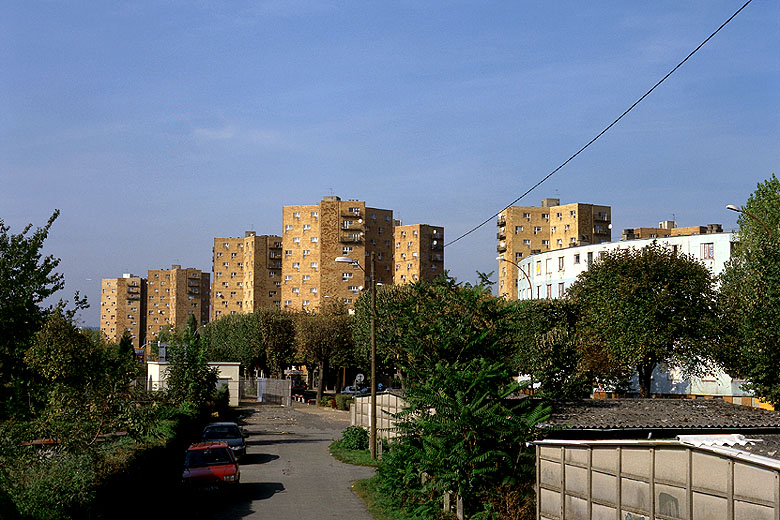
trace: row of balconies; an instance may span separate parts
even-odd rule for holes
[[[342,243],[349,243],[356,244],[363,243],[363,236],[356,234],[341,234],[339,241]]]
[[[362,222],[356,221],[344,220],[341,225],[341,229],[346,230],[363,230],[364,226]]]

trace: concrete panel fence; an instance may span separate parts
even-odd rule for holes
[[[395,420],[393,416],[405,408],[406,404],[403,398],[389,392],[377,393],[377,437],[383,439],[389,439],[397,436]],[[366,428],[370,428],[371,419],[370,396],[357,396],[350,405],[351,425],[362,426]]]

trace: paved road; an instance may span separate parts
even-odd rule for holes
[[[295,403],[292,409],[269,405],[256,408],[255,413],[244,419],[250,434],[248,441],[248,453],[242,464],[240,489],[221,504],[218,511],[213,512],[213,518],[225,520],[262,518],[267,519],[322,520],[327,519],[372,520],[362,500],[351,491],[351,482],[373,476],[374,469],[340,463],[329,455],[328,446],[350,422],[346,412]]]

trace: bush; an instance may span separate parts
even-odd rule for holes
[[[343,431],[342,434],[341,446],[345,449],[358,450],[364,450],[368,449],[369,443],[369,438],[367,430],[359,426],[350,426]]]
[[[349,410],[349,406],[353,401],[353,397],[345,394],[337,394],[335,400],[336,398],[336,405],[337,409],[342,410]]]
[[[214,400],[215,404],[215,410],[220,418],[224,419],[228,417],[230,412],[229,399],[230,399],[228,386],[224,384],[218,387],[216,391]]]

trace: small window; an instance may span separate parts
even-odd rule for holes
[[[293,218],[297,218],[300,219],[300,212],[293,212],[292,215]]]
[[[524,230],[523,226],[515,226],[515,234],[522,232]]]
[[[710,259],[708,260],[714,259],[714,243],[702,243],[701,246],[701,259]]]
[[[575,254],[574,257],[574,264],[580,264],[580,254]]]

